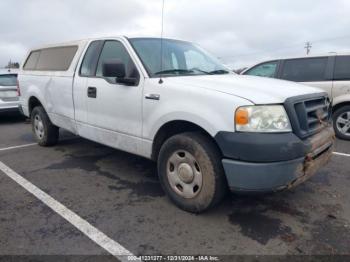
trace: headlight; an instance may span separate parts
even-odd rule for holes
[[[270,106],[246,106],[238,108],[235,115],[236,130],[242,132],[262,132],[266,133],[273,132],[291,132],[292,130],[290,122],[286,112],[283,106],[279,105],[272,105]]]

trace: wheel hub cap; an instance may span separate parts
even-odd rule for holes
[[[35,133],[38,138],[38,139],[42,139],[44,136],[44,127],[41,117],[38,115],[37,114],[34,118],[34,129]]]
[[[186,163],[183,163],[182,165],[181,163],[178,169],[178,173],[180,178],[183,182],[188,184],[192,182],[194,178],[194,173],[190,165]]]
[[[169,184],[173,190],[175,192],[182,197],[190,199],[198,195],[202,187],[203,179],[202,172],[198,163],[194,156],[190,153],[186,151],[182,150],[173,153],[170,157],[167,164],[167,176]]]

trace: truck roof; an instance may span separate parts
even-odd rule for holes
[[[65,42],[49,44],[38,46],[31,49],[31,51],[39,50],[49,48],[65,46],[79,45],[96,40],[104,40],[120,38],[127,39],[161,39],[160,37],[150,36],[136,36],[130,37],[118,35],[117,36],[113,36],[105,37],[107,36],[101,37],[89,38],[76,40]],[[165,40],[174,40],[187,42],[189,42],[181,39],[170,38],[162,38]]]
[[[38,46],[35,47],[30,49],[30,52],[38,50],[46,49],[51,48],[57,47],[72,46],[76,45],[78,46],[83,44],[89,41],[94,39],[85,39],[83,40],[78,40],[66,42],[57,43],[49,44]]]

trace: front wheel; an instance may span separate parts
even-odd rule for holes
[[[343,106],[334,112],[333,117],[333,122],[336,135],[338,138],[346,140],[350,140],[350,106]]]
[[[190,133],[185,133],[173,136],[166,141],[161,148],[158,160],[158,172],[162,186],[171,200],[179,207],[184,210],[195,213],[200,213],[214,206],[220,202],[227,191],[227,184],[223,169],[219,152],[216,146],[211,140],[201,133],[192,132]]]
[[[43,107],[39,106],[34,108],[31,114],[31,118],[32,128],[34,134],[37,141],[40,146],[52,146],[56,144],[57,144],[59,136],[59,128],[53,125]]]

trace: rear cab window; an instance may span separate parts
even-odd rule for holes
[[[63,46],[61,47],[57,47],[49,48],[38,50],[31,52],[23,68],[24,70],[49,71],[67,71],[69,68],[76,53],[78,49],[78,46]]]
[[[276,75],[278,65],[278,61],[272,61],[261,64],[260,64],[252,68],[243,74],[248,75],[249,75],[265,77],[273,78],[277,76]]]
[[[280,78],[286,80],[297,82],[313,82],[326,81],[326,74],[328,59],[328,57],[315,57],[317,58],[312,58],[292,59],[284,61],[282,70]]]

